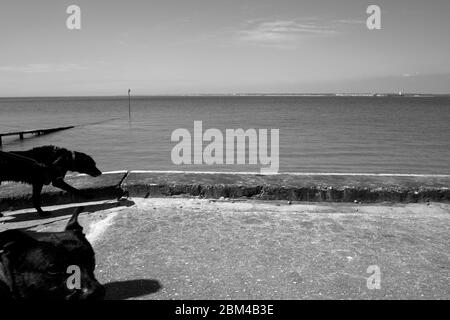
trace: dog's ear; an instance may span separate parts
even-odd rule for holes
[[[78,218],[79,214],[83,211],[84,207],[79,207],[77,208],[76,208],[72,216],[68,222],[65,228],[65,231],[69,231],[82,232],[83,230],[82,226],[78,223]]]
[[[6,252],[17,249],[19,251],[25,251],[20,248],[30,247],[38,243],[38,241],[30,236],[24,232],[20,230],[7,230],[0,233],[0,250]]]
[[[11,266],[15,264],[27,251],[29,249],[34,247],[39,242],[21,230],[7,230],[0,233],[0,275],[1,273],[0,282],[0,295],[1,299],[5,298],[9,299],[13,298],[15,289],[15,282]]]

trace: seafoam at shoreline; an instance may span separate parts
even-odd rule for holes
[[[444,174],[403,174],[381,173],[345,173],[337,172],[335,173],[331,172],[327,173],[317,172],[289,172],[267,173],[238,171],[204,171],[162,170],[115,170],[111,171],[103,172],[103,174],[138,173],[164,173],[187,174],[217,174],[246,175],[282,175],[305,176],[309,176],[313,175],[320,176],[360,176],[401,177],[431,177],[450,178],[450,175]],[[70,176],[88,176],[85,174],[73,174]]]

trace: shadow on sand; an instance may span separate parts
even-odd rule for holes
[[[45,211],[51,214],[47,217],[39,217],[35,211],[8,215],[9,220],[3,221],[5,223],[15,223],[33,220],[53,219],[51,222],[54,222],[53,218],[71,216],[77,207],[83,207],[82,213],[87,212],[91,213],[93,212],[115,208],[120,207],[130,207],[136,204],[132,201],[127,199],[124,200],[94,204],[88,204],[88,205],[80,203],[79,205],[57,209],[51,210],[47,210]]]
[[[105,300],[122,300],[131,298],[135,298],[155,293],[162,288],[161,284],[157,280],[145,279],[138,279],[134,280],[130,280],[111,282],[104,285],[106,292]]]

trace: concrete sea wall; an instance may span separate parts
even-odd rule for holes
[[[82,190],[91,195],[90,200],[100,200],[117,198],[123,195],[134,197],[196,196],[204,198],[245,198],[267,200],[280,200],[322,202],[352,202],[356,201],[366,203],[389,202],[450,202],[450,175],[402,175],[326,174],[287,174],[263,175],[255,173],[181,172],[137,171],[107,173],[95,179],[84,175],[67,177],[66,181],[75,187]],[[32,207],[31,200],[31,186],[13,183],[3,183],[0,187],[0,211]],[[43,205],[52,205],[86,201],[86,198],[79,197],[72,195],[50,186],[45,186],[43,192]]]

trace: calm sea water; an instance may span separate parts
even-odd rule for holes
[[[0,99],[0,132],[26,129],[78,125],[74,129],[20,141],[17,137],[4,139],[3,150],[22,150],[42,145],[52,144],[92,154],[100,168],[106,171],[123,169],[162,170],[249,171],[258,171],[260,167],[248,165],[178,166],[172,164],[170,154],[175,143],[170,141],[172,131],[178,128],[187,128],[193,133],[194,120],[203,120],[203,129],[216,128],[222,130],[240,128],[278,128],[280,132],[280,171],[297,172],[405,173],[450,174],[450,98],[441,97],[234,97],[135,97],[132,102],[132,121],[128,119],[128,98],[48,98]]]

